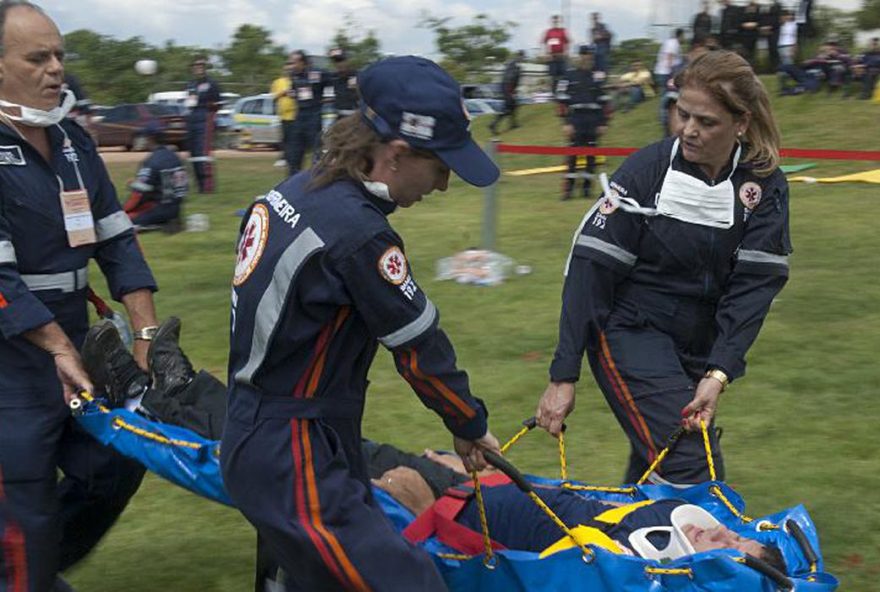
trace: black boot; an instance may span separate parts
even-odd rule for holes
[[[149,387],[150,378],[137,364],[129,351],[125,347],[113,322],[109,320],[103,320],[89,328],[82,349],[83,362],[86,370],[95,383],[96,391],[105,393],[111,407],[122,406],[126,399],[139,396]]]
[[[153,380],[151,393],[170,394],[179,390],[191,382],[195,374],[192,365],[179,346],[179,340],[181,324],[179,318],[171,317],[160,325],[150,345],[148,352],[148,361]]]

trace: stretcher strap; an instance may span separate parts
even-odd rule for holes
[[[479,533],[457,522],[456,518],[470,498],[470,492],[463,489],[469,484],[463,484],[449,489],[431,506],[421,514],[403,530],[403,536],[411,542],[418,543],[434,536],[442,543],[464,554],[467,558],[480,554],[484,546],[484,541]],[[481,483],[487,486],[495,486],[509,483],[510,479],[502,473],[486,476]],[[500,550],[506,547],[494,541],[490,541],[494,550]]]

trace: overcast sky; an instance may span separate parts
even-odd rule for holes
[[[305,2],[298,0],[42,0],[36,0],[54,19],[63,33],[85,28],[120,39],[139,36],[152,45],[162,45],[168,39],[179,45],[195,45],[212,48],[227,44],[237,27],[246,23],[258,25],[271,31],[275,41],[289,49],[302,48],[311,53],[323,53],[328,49],[333,33],[342,26],[348,14],[363,31],[375,30],[383,51],[397,54],[412,53],[433,56],[436,51],[431,32],[417,27],[421,13],[452,18],[454,25],[467,24],[474,15],[482,13],[497,21],[511,21],[517,24],[509,48],[535,50],[551,14],[560,13],[567,17],[569,31],[576,43],[586,41],[589,12],[598,10],[615,35],[615,40],[648,36],[661,29],[656,24],[688,22],[699,0],[313,0]],[[820,4],[853,11],[861,5],[860,0],[819,0]],[[783,5],[795,5],[794,0],[782,1]]]

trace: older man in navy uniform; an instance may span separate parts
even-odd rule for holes
[[[361,97],[360,116],[341,119],[325,136],[326,154],[312,171],[292,177],[256,201],[245,218],[233,284],[228,416],[222,446],[224,481],[235,504],[254,525],[272,555],[300,590],[446,590],[429,557],[398,537],[370,496],[368,472],[361,451],[361,425],[369,368],[380,343],[392,352],[398,371],[427,406],[436,412],[454,436],[453,445],[470,469],[485,466],[482,449],[497,450],[497,441],[487,429],[487,414],[483,402],[471,395],[467,374],[457,368],[452,344],[439,326],[438,310],[415,280],[402,240],[386,219],[398,206],[409,207],[434,190],[445,191],[451,168],[469,183],[483,187],[497,180],[498,169],[472,140],[458,84],[434,62],[409,56],[382,60],[359,74]]]
[[[593,69],[593,61],[594,47],[589,45],[582,45],[579,49],[579,59],[577,67],[569,69],[560,81],[557,99],[563,108],[565,123],[562,129],[571,146],[596,146],[599,138],[606,130],[606,122],[605,105],[608,99],[604,92],[605,72]],[[566,200],[571,198],[576,179],[583,176],[583,197],[588,197],[591,189],[591,180],[595,170],[595,155],[586,156],[586,166],[585,173],[577,174],[577,156],[568,156],[568,172],[564,180],[562,199]]]
[[[115,190],[93,142],[78,124],[64,117],[76,100],[70,92],[62,95],[64,42],[54,23],[37,7],[25,2],[0,4],[3,54],[0,58],[0,465],[3,471],[0,486],[6,497],[6,512],[19,530],[25,551],[17,570],[26,569],[26,591],[39,592],[61,589],[55,575],[84,557],[115,521],[139,485],[144,470],[93,439],[71,417],[67,404],[79,389],[93,386],[76,351],[88,329],[87,296],[89,259],[96,259],[106,277],[112,296],[124,303],[139,338],[133,354],[145,368],[148,342],[156,323],[152,297],[156,284],[137,245],[129,219],[119,207]]]

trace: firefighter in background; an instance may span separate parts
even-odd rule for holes
[[[187,173],[178,155],[163,143],[163,129],[158,123],[152,122],[139,132],[146,140],[146,145],[151,154],[141,163],[135,180],[130,183],[132,193],[123,208],[135,226],[139,228],[179,222],[182,202],[187,194],[189,185]]]
[[[596,146],[599,138],[606,130],[607,117],[605,107],[608,100],[604,90],[605,72],[593,70],[594,48],[588,44],[579,47],[579,55],[577,67],[568,70],[560,81],[557,96],[564,121],[563,132],[570,146]],[[562,200],[571,199],[576,179],[580,176],[577,172],[577,157],[573,155],[567,158],[568,172],[563,183]],[[586,165],[582,195],[588,198],[591,188],[591,178],[594,173],[596,160],[594,155],[586,156]]]
[[[210,193],[214,191],[214,180],[213,159],[211,152],[213,137],[214,117],[221,99],[219,87],[216,82],[207,77],[207,57],[199,56],[192,62],[192,71],[194,78],[186,87],[187,97],[184,104],[190,109],[187,120],[189,149],[199,193]]]

